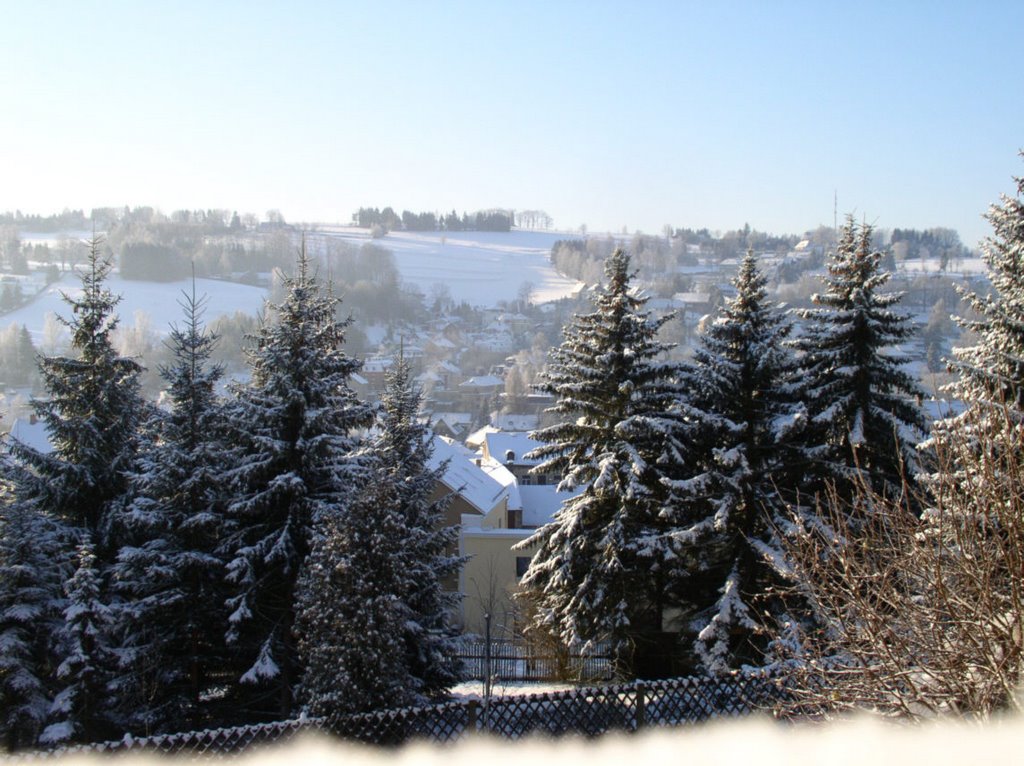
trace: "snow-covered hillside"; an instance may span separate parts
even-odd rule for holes
[[[394,232],[381,239],[372,240],[367,229],[321,225],[315,233],[306,235],[308,244],[315,253],[318,245],[340,240],[356,246],[371,242],[392,251],[402,280],[417,286],[428,297],[437,284],[445,285],[456,302],[465,301],[475,306],[492,307],[500,301],[515,300],[526,282],[532,286],[531,300],[540,303],[571,295],[581,285],[558,274],[548,259],[553,242],[569,235],[544,232]],[[117,309],[123,326],[135,326],[137,312],[148,314],[148,326],[154,333],[163,334],[183,316],[178,303],[183,291],[191,288],[190,280],[157,283],[124,280],[114,274],[107,286],[123,298]],[[0,327],[24,323],[37,345],[41,344],[46,314],[67,316],[68,308],[61,298],[61,291],[72,294],[80,288],[78,277],[68,272],[21,308],[0,316]],[[198,279],[197,294],[210,296],[205,321],[209,324],[222,315],[239,311],[254,314],[260,310],[267,293],[265,289],[218,280]]]
[[[357,246],[371,242],[392,251],[402,279],[419,287],[428,296],[436,283],[446,285],[455,301],[486,307],[495,306],[499,301],[515,299],[522,285],[528,281],[534,287],[530,298],[535,302],[546,302],[570,295],[580,287],[579,283],[560,276],[549,261],[552,244],[571,235],[548,232],[519,231],[507,232],[393,232],[380,239],[372,240],[367,229],[323,225],[310,239],[311,243],[318,239],[348,242]]]
[[[163,282],[128,281],[114,275],[107,281],[107,287],[115,294],[123,297],[116,310],[123,326],[135,326],[138,311],[148,316],[149,327],[155,333],[162,335],[167,333],[172,323],[182,323],[183,313],[179,303],[185,290],[191,291],[191,280]],[[0,316],[0,326],[6,327],[13,323],[26,326],[37,346],[42,344],[47,314],[54,314],[68,319],[71,311],[60,294],[77,295],[82,288],[78,274],[68,272],[58,281],[48,286],[32,300],[18,309]],[[210,324],[219,316],[240,311],[255,315],[262,307],[267,291],[261,288],[218,280],[196,279],[196,295],[209,297],[205,321]]]

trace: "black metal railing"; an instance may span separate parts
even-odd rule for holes
[[[490,642],[490,647],[483,641],[463,641],[460,645],[459,656],[463,663],[466,679],[483,680],[488,676],[488,662],[490,669],[489,678],[500,681],[539,681],[570,680],[588,683],[609,682],[613,676],[612,658],[609,652],[601,647],[590,653],[571,653],[564,655],[542,652],[531,646],[515,641],[498,640]]]

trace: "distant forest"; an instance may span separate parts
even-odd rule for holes
[[[471,214],[463,212],[461,216],[454,210],[447,214],[438,215],[432,212],[415,213],[404,209],[400,216],[390,206],[382,209],[365,207],[359,209],[353,216],[353,220],[360,227],[373,229],[385,233],[398,230],[413,231],[485,231],[507,232],[511,230],[515,216],[514,211],[497,209],[478,211]],[[547,216],[549,225],[551,218]]]

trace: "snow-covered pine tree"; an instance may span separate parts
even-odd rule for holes
[[[235,467],[223,474],[233,494],[226,511],[234,529],[223,542],[230,585],[228,642],[241,663],[237,689],[239,710],[248,710],[247,717],[288,715],[292,712],[293,688],[301,676],[293,633],[296,605],[296,581],[310,549],[314,525],[323,513],[337,514],[349,504],[365,473],[364,461],[356,454],[359,444],[358,431],[372,424],[372,410],[356,398],[349,381],[361,365],[342,350],[347,324],[336,319],[337,299],[318,281],[303,247],[299,255],[296,275],[284,279],[285,296],[255,334],[255,348],[250,352],[251,382],[234,389],[234,396],[225,408]]]
[[[659,329],[668,317],[655,318],[643,308],[646,301],[631,290],[630,258],[619,248],[605,262],[606,287],[595,297],[595,311],[577,316],[565,329],[563,344],[552,351],[541,388],[557,397],[551,411],[563,420],[532,435],[544,444],[532,453],[543,461],[536,470],[563,476],[559,488],[583,490],[564,502],[554,519],[517,547],[537,550],[522,581],[522,597],[528,601],[539,625],[569,647],[609,641],[620,676],[666,672],[665,657],[658,656],[664,609],[677,562],[666,535],[672,524],[672,498],[664,479],[679,477],[683,461],[683,417],[679,409],[678,365],[662,358],[669,347],[656,339]]]
[[[971,347],[954,348],[950,368],[960,376],[950,387],[950,392],[976,411],[964,418],[944,422],[941,428],[956,429],[970,422],[979,423],[979,408],[993,406],[1005,408],[995,422],[1016,418],[1018,423],[1024,420],[1024,198],[1024,177],[1016,178],[1017,192],[1016,197],[1002,196],[1000,205],[992,205],[986,216],[993,229],[993,235],[987,238],[982,248],[983,258],[989,269],[989,281],[996,292],[985,295],[969,292],[963,296],[977,318],[958,320],[959,324],[976,335],[979,341]]]
[[[61,591],[64,574],[61,564],[64,552],[61,526],[28,504],[15,502],[0,477],[0,712],[0,738],[9,752],[34,745],[46,722],[55,690],[53,675],[53,637],[61,627],[64,604]]]
[[[370,481],[357,499],[343,511],[328,510],[318,515],[315,540],[298,584],[298,616],[295,628],[305,672],[300,692],[305,710],[312,715],[341,715],[414,704],[418,696],[412,685],[406,641],[408,633],[407,623],[413,616],[405,599],[409,589],[403,547],[405,528],[394,483]]]
[[[118,322],[114,310],[119,300],[104,286],[112,265],[102,254],[101,241],[95,238],[89,244],[88,258],[81,276],[82,289],[63,297],[71,308],[71,319],[59,319],[71,332],[71,357],[40,357],[39,366],[47,397],[30,402],[35,412],[46,428],[53,451],[44,453],[16,440],[8,441],[10,457],[8,477],[13,486],[17,514],[37,514],[34,523],[51,527],[64,548],[48,550],[64,581],[75,572],[74,547],[86,536],[91,542],[100,584],[122,541],[121,512],[127,486],[127,474],[135,454],[139,428],[149,410],[140,393],[140,366],[133,360],[118,356],[111,343],[111,333]],[[38,645],[52,635],[52,625],[46,619],[34,628],[47,634],[36,639]],[[60,647],[52,665],[63,665]],[[96,704],[105,710],[107,701],[97,700]]]
[[[891,276],[880,268],[881,254],[871,247],[872,227],[866,223],[859,225],[848,215],[825,279],[826,291],[813,297],[818,307],[797,312],[804,322],[804,333],[794,343],[802,353],[802,397],[810,416],[804,439],[807,472],[803,489],[819,491],[826,482],[835,482],[841,497],[849,497],[861,475],[881,494],[895,496],[901,493],[904,479],[912,483],[921,470],[917,445],[924,435],[925,421],[919,402],[924,392],[903,366],[909,360],[891,349],[911,336],[914,330],[908,315],[892,310],[903,294],[878,292]]]
[[[684,520],[671,535],[687,573],[681,595],[691,618],[683,637],[705,672],[718,673],[761,660],[769,641],[768,621],[781,616],[784,607],[776,590],[786,566],[779,531],[787,527],[786,506],[779,493],[790,484],[789,468],[796,462],[791,437],[798,430],[802,413],[793,400],[794,356],[785,344],[792,324],[767,298],[766,279],[757,268],[755,256],[748,250],[735,281],[736,297],[726,301],[715,321],[698,340],[688,381],[689,397],[700,437],[685,479],[673,483]]]
[[[61,634],[63,660],[55,673],[64,686],[54,700],[50,713],[53,722],[43,731],[40,740],[44,745],[72,741],[85,742],[100,741],[114,734],[105,704],[110,673],[115,664],[114,652],[110,644],[110,610],[101,595],[100,576],[92,544],[86,541],[78,547],[78,567],[66,586],[67,603],[64,612],[64,623]]]
[[[159,370],[168,387],[170,410],[156,412],[141,446],[124,522],[132,544],[121,547],[113,577],[124,600],[115,611],[123,665],[117,693],[128,725],[144,733],[188,727],[197,728],[210,721],[201,697],[210,682],[211,671],[221,670],[225,664],[224,629],[226,623],[224,566],[216,551],[225,532],[224,499],[221,476],[226,466],[224,431],[216,388],[223,369],[208,362],[217,337],[204,331],[202,319],[206,299],[196,298],[194,285],[191,293],[183,293],[184,326],[173,326],[167,343],[173,361]]]
[[[140,367],[136,361],[117,355],[110,338],[118,320],[113,311],[120,299],[108,290],[104,284],[113,266],[103,255],[99,238],[89,241],[89,251],[80,291],[62,296],[73,312],[70,319],[59,319],[71,332],[72,357],[40,357],[39,365],[47,397],[30,402],[37,416],[44,423],[54,451],[46,455],[14,440],[10,444],[18,469],[13,473],[16,494],[20,500],[31,499],[39,511],[96,535],[96,553],[101,567],[115,555],[119,535],[118,504],[127,489],[127,474],[134,456],[139,428],[149,410],[140,394]]]
[[[410,690],[424,698],[438,697],[461,679],[454,634],[448,623],[448,616],[458,602],[458,594],[444,590],[442,583],[458,572],[462,559],[453,553],[457,537],[457,528],[443,526],[448,497],[433,497],[444,469],[431,470],[428,465],[432,449],[430,430],[418,417],[423,395],[413,382],[410,366],[402,355],[385,374],[385,388],[382,395],[378,431],[371,449],[377,461],[375,480],[393,486],[397,512],[403,524],[399,571],[404,581],[404,594],[400,594],[410,610],[403,629]]]

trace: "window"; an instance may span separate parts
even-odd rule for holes
[[[516,576],[518,580],[523,577],[529,567],[532,557],[528,556],[516,556]]]

